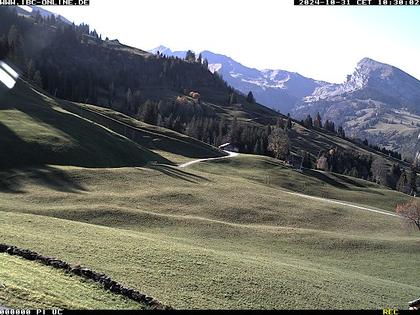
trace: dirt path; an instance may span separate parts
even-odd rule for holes
[[[179,165],[180,168],[184,168],[189,166],[193,164],[205,161],[218,160],[228,158],[235,157],[239,155],[239,153],[232,152],[228,151],[224,151],[230,155],[226,156],[213,158],[206,158],[195,160]]]
[[[400,216],[391,212],[383,210],[379,210],[353,204],[336,200],[319,197],[312,196],[300,193],[291,192],[286,190],[280,189],[278,189],[285,193],[292,195],[314,200],[326,202],[334,204],[342,205],[362,210],[378,213],[384,215],[392,216],[395,217],[400,218]]]

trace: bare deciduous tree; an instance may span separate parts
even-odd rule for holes
[[[396,211],[400,216],[401,216],[405,218],[410,224],[414,224],[418,229],[420,232],[420,204],[419,200],[415,199],[410,202],[404,204],[398,205],[397,204]]]
[[[268,146],[268,150],[274,153],[275,157],[275,158],[284,160],[289,156],[290,150],[290,143],[289,138],[286,132],[283,130],[279,128],[275,128],[270,135],[268,140],[269,142]]]

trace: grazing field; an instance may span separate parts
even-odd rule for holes
[[[407,308],[407,302],[420,295],[420,288],[414,275],[420,273],[419,258],[420,234],[414,230],[405,230],[401,219],[350,207],[289,195],[284,189],[318,196],[321,189],[329,197],[377,207],[391,212],[394,201],[410,198],[364,181],[312,172],[301,174],[284,167],[273,159],[256,156],[240,156],[235,158],[195,164],[189,168],[181,169],[167,165],[151,165],[147,168],[89,169],[85,168],[49,166],[42,181],[34,174],[40,169],[28,168],[0,174],[12,178],[14,183],[0,193],[0,237],[4,242],[30,249],[74,263],[79,263],[108,274],[117,280],[176,308],[378,308],[390,307]],[[305,191],[300,185],[306,182]],[[65,175],[66,183],[60,180]]]
[[[303,169],[303,172],[299,172],[289,167],[286,167],[283,162],[266,157],[247,155],[242,155],[237,158],[220,160],[209,163],[194,164],[193,169],[202,170],[214,174],[223,175],[228,171],[232,174],[273,187],[282,188],[309,195],[367,205],[374,208],[376,207],[394,212],[396,205],[407,201],[410,198],[406,195],[369,181],[339,174],[308,169]]]
[[[106,291],[96,284],[90,281],[85,280],[76,276],[71,276],[61,271],[40,264],[36,262],[24,260],[24,259],[6,254],[0,254],[0,305],[5,305],[10,308],[20,308],[22,307],[34,309],[44,308],[85,309],[144,309],[145,307],[140,304],[125,298]]]

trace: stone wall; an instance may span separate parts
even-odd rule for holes
[[[17,248],[17,247],[4,244],[0,244],[0,253],[6,253],[24,258],[32,261],[36,261],[48,266],[51,266],[58,269],[62,269],[66,272],[91,280],[100,284],[105,289],[117,294],[122,295],[130,299],[146,305],[148,308],[162,310],[173,309],[169,306],[163,305],[162,303],[131,288],[124,286],[103,273],[99,273],[88,268],[77,265],[71,265],[68,263],[58,259],[44,256],[30,250]]]

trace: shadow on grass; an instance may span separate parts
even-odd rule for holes
[[[148,167],[152,169],[160,172],[171,177],[193,183],[198,183],[202,181],[205,181],[210,182],[210,180],[202,176],[197,175],[186,172],[174,167],[171,167],[167,165],[161,164],[150,164]]]
[[[263,163],[264,165],[268,165],[277,167],[279,166],[283,168],[285,168],[285,164],[284,166],[283,162],[280,162],[268,160],[264,160]]]
[[[46,187],[57,191],[71,193],[78,193],[86,191],[88,190],[78,183],[64,171],[50,166],[41,166],[36,168],[16,169],[0,170],[0,192],[9,193],[25,193],[23,186],[29,182],[37,185]]]
[[[350,188],[342,183],[341,183],[333,178],[330,177],[323,173],[316,171],[308,169],[304,169],[303,173],[306,175],[314,177],[321,181],[322,181],[328,184],[337,188],[345,189],[349,189]]]
[[[361,188],[365,188],[370,186],[366,184],[363,184],[347,177],[343,175],[334,173],[334,176],[352,185]]]

